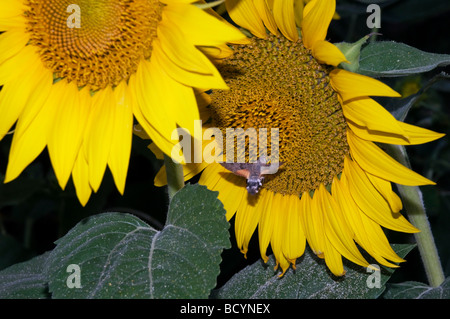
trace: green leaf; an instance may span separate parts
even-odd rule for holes
[[[165,227],[160,231],[154,229],[136,217],[128,214],[106,213],[87,218],[79,223],[66,235],[58,241],[49,258],[49,288],[54,298],[207,298],[210,292],[215,286],[221,260],[221,250],[230,246],[228,229],[229,225],[225,218],[225,212],[222,204],[217,198],[217,193],[209,191],[204,186],[188,185],[175,194],[170,205]],[[77,269],[68,269],[69,264],[79,268],[79,277],[75,277]]]
[[[49,253],[48,253],[35,257],[28,261],[16,264],[0,272],[0,299],[41,299],[50,297],[47,284],[46,263]]]
[[[214,297],[218,298],[263,299],[342,299],[346,298],[353,299],[364,299],[377,298],[384,291],[386,282],[392,274],[393,270],[382,267],[380,272],[375,273],[364,268],[353,265],[348,265],[344,277],[338,278],[331,275],[323,261],[318,259],[308,248],[304,255],[297,261],[296,270],[289,269],[281,279],[274,270],[275,262],[272,255],[266,265],[259,261],[254,263],[233,276],[226,284],[214,293]],[[415,245],[391,245],[400,257],[404,257]],[[379,282],[376,281],[378,275]]]
[[[345,42],[335,43],[336,47],[343,53],[346,58],[348,62],[343,62],[339,65],[343,68],[351,72],[356,72],[359,68],[360,54],[362,45],[369,39],[370,35],[368,35],[353,43],[349,43]]]
[[[383,296],[383,298],[388,299],[450,299],[450,276],[438,287],[431,287],[423,283],[411,281],[398,284],[389,284],[386,292]]]
[[[425,52],[405,44],[387,41],[382,41],[369,44],[361,50],[360,59],[360,67],[358,72],[362,74],[374,77],[391,77],[404,76],[426,72],[430,71],[437,67],[445,66],[450,64],[450,55]]]

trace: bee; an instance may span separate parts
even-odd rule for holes
[[[270,174],[274,174],[278,171],[279,163],[268,164],[265,158],[263,157],[252,163],[230,163],[222,162],[221,165],[236,175],[246,178],[247,182],[247,187],[246,185],[247,192],[251,195],[256,195],[263,184],[264,179],[264,175]]]

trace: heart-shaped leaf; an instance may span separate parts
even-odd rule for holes
[[[217,198],[217,194],[200,185],[188,185],[173,196],[170,206],[165,227],[160,231],[154,229],[133,215],[116,213],[105,213],[88,218],[80,222],[66,235],[57,241],[57,245],[49,257],[49,288],[54,298],[206,298],[215,286],[221,260],[221,253],[223,249],[230,246],[228,229],[229,225],[225,218],[225,212],[222,204]]]
[[[450,55],[444,54],[428,53],[402,43],[388,41],[372,42],[366,46],[361,50],[358,73],[374,77],[393,77],[411,75],[430,71],[437,67],[442,67],[450,64]]]

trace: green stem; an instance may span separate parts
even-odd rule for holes
[[[184,187],[184,181],[183,168],[181,164],[176,163],[168,156],[164,154],[164,162],[166,170],[168,190],[169,195],[169,199],[172,199],[173,195],[179,190]]]
[[[397,185],[403,200],[404,207],[411,223],[421,231],[414,235],[416,240],[428,280],[430,286],[435,287],[440,286],[445,279],[444,273],[442,267],[429,222],[426,213],[424,204],[422,198],[422,194],[418,186],[411,186]],[[389,151],[396,159],[406,167],[410,168],[410,164],[403,146],[398,146],[390,145]]]

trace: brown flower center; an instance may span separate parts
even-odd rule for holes
[[[225,134],[226,128],[256,128],[279,129],[279,148],[280,160],[283,164],[275,175],[266,175],[264,187],[277,193],[299,195],[305,191],[312,191],[318,188],[321,183],[327,185],[332,182],[333,177],[341,173],[343,168],[344,156],[350,152],[346,139],[346,122],[336,93],[331,86],[327,67],[318,63],[300,41],[292,42],[282,37],[270,36],[266,39],[252,38],[251,43],[246,45],[233,45],[235,54],[221,62],[218,66],[231,90],[214,90],[211,95],[212,100],[211,109],[213,125],[221,129]],[[270,139],[268,147],[270,154]]]
[[[157,27],[160,20],[163,6],[158,0],[27,0],[26,5],[30,8],[25,12],[28,22],[28,31],[31,35],[30,44],[38,47],[41,58],[46,67],[53,71],[55,78],[65,78],[69,81],[73,81],[80,87],[89,86],[92,91],[109,86],[115,86],[122,81],[127,80],[136,70],[141,59],[150,57],[152,50],[152,43],[157,35]]]

